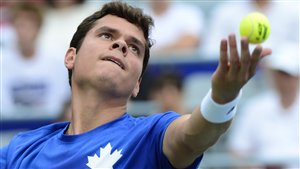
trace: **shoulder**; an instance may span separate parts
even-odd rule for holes
[[[274,115],[274,113],[277,109],[279,104],[277,97],[274,93],[267,91],[269,92],[264,92],[246,100],[245,103],[241,104],[240,108],[239,109],[239,118],[241,121],[241,125],[249,124],[247,125],[252,126],[253,126],[252,122],[254,121],[257,122],[262,121],[262,122],[267,118]]]
[[[45,143],[52,138],[53,138],[60,133],[62,133],[69,123],[67,122],[59,122],[61,123],[56,123],[48,125],[45,126],[37,129],[19,133],[11,140],[7,147],[9,151],[8,155],[10,156],[14,156],[14,153],[22,152],[34,145],[36,146],[41,145]]]
[[[168,112],[158,113],[147,116],[140,117],[136,118],[137,122],[141,121],[142,122],[146,122],[155,123],[161,121],[165,122],[166,121],[172,121],[181,116],[181,115],[178,114],[178,113],[170,111],[171,112]]]
[[[272,107],[278,103],[277,95],[274,92],[270,91],[266,91],[268,92],[264,92],[253,97],[248,99],[246,103],[244,103],[242,107],[242,111],[251,110],[257,110],[261,111],[262,109],[266,109],[270,107]]]
[[[1,160],[5,157],[5,161],[0,161],[0,165],[5,164],[8,166],[12,166],[9,168],[19,168],[15,166],[17,165],[26,158],[30,159],[38,153],[39,153],[43,146],[50,142],[48,141],[50,140],[54,140],[51,138],[55,138],[55,136],[62,132],[64,129],[68,124],[67,122],[62,122],[64,123],[56,123],[52,124],[33,130],[20,133],[14,137],[6,147],[0,151],[0,153],[6,153],[1,155]]]
[[[3,64],[4,68],[5,68],[5,67],[8,63],[9,65],[18,64],[21,60],[20,54],[16,48],[15,47],[11,47],[9,48],[3,48],[1,49],[3,58],[2,58],[4,63],[5,63],[7,64]]]
[[[65,129],[69,122],[62,122],[58,123],[55,123],[44,126],[37,129],[24,132],[22,132],[16,135],[13,139],[10,144],[14,144],[23,143],[21,144],[31,143],[41,138],[43,138],[46,136],[50,136],[59,132]]]
[[[170,123],[182,115],[179,114],[174,112],[164,112],[162,113],[158,113],[147,116],[134,117],[130,116],[127,119],[127,126],[131,128],[137,128],[140,130],[144,129],[148,130],[152,128],[156,128],[162,130],[167,127]]]

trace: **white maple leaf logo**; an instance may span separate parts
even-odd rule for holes
[[[122,155],[121,153],[122,149],[120,150],[116,150],[111,154],[112,147],[110,143],[109,143],[103,148],[100,147],[100,157],[97,156],[97,154],[94,154],[94,156],[88,156],[88,163],[86,164],[89,168],[94,169],[113,169],[113,165],[120,159]]]

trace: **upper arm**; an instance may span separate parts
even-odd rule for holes
[[[184,126],[183,127],[184,124],[190,116],[191,115],[185,115],[178,118],[171,123],[168,127],[164,136],[163,143],[163,152],[173,166],[177,168],[185,168],[193,163],[195,160],[199,155],[195,154],[191,151],[189,146],[185,144],[184,140],[184,136],[182,132],[181,131]]]
[[[177,168],[185,168],[189,166],[207,150],[211,146],[215,143],[218,139],[226,130],[230,126],[230,121],[222,124],[217,124],[211,123],[204,119],[200,111],[200,108],[196,108],[192,114],[182,116],[173,121],[168,127],[165,133],[163,141],[163,152],[173,166]]]

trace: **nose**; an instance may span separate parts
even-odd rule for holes
[[[126,43],[119,40],[114,42],[113,43],[111,47],[112,49],[116,49],[120,50],[123,54],[125,56],[126,56],[128,52],[128,48]]]

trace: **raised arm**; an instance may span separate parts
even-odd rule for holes
[[[163,151],[173,166],[177,168],[184,168],[192,164],[195,159],[216,142],[221,135],[228,129],[231,121],[230,119],[224,122],[211,122],[211,119],[204,118],[203,114],[207,113],[199,106],[193,111],[191,115],[186,115],[179,118],[170,124],[165,134],[163,144]],[[226,39],[221,40],[220,47],[220,58],[218,66],[212,77],[211,93],[209,96],[216,104],[225,104],[235,99],[238,95],[241,89],[254,75],[258,64],[261,58],[271,54],[271,49],[262,48],[259,44],[250,55],[248,42],[246,38],[241,38],[241,54],[238,53],[235,36],[236,35],[232,34]]]

